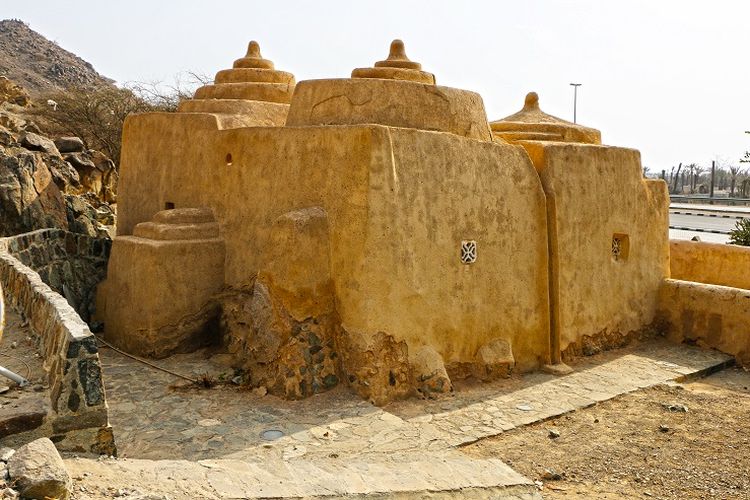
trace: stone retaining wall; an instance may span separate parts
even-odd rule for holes
[[[69,239],[64,231],[58,235],[46,230],[0,240],[0,281],[9,307],[13,307],[25,317],[38,338],[39,350],[43,358],[49,386],[50,409],[43,425],[32,432],[36,435],[49,436],[60,450],[111,454],[115,452],[113,434],[108,422],[108,410],[96,340],[86,324],[64,297],[52,290],[33,269],[11,254],[15,253],[43,270],[54,271],[56,263],[65,261],[65,247],[59,247],[60,242],[76,241],[76,253],[70,260],[75,261],[81,250],[86,248],[79,238]],[[45,263],[44,252],[50,259]]]
[[[107,267],[111,246],[111,239],[95,238],[85,235],[58,229],[44,229],[4,239],[7,251],[21,262],[39,274],[42,280],[54,290],[65,297],[68,302],[85,321],[89,321],[94,311],[97,285],[106,277]]]
[[[695,343],[702,347],[713,348],[734,356],[743,366],[750,366],[750,332],[747,327],[750,323],[750,290],[672,279],[668,279],[663,282],[659,292],[658,317],[664,324],[668,340],[676,342]]]

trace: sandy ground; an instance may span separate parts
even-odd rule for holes
[[[657,387],[621,396],[615,399],[547,421],[521,428],[463,447],[464,452],[477,457],[497,457],[520,473],[538,482],[545,498],[599,498],[608,499],[631,498],[750,498],[750,374],[738,368],[732,368],[703,379],[681,385]]]

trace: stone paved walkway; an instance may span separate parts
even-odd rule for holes
[[[228,386],[207,390],[169,388],[176,380],[169,375],[150,370],[104,348],[102,352],[111,416],[121,456],[156,459],[181,458],[186,460],[132,460],[100,461],[69,459],[71,469],[89,472],[81,481],[88,483],[107,476],[115,488],[120,477],[124,489],[135,476],[150,484],[159,477],[160,487],[171,487],[192,498],[320,497],[350,494],[405,494],[421,492],[477,492],[478,497],[509,495],[519,498],[535,498],[534,485],[497,460],[473,460],[460,453],[456,447],[524,425],[578,409],[642,388],[702,374],[725,365],[731,358],[716,352],[655,341],[579,360],[572,374],[560,378],[540,373],[490,384],[460,384],[454,396],[434,401],[408,400],[377,409],[342,388],[303,401],[289,402]],[[195,355],[166,359],[161,364],[193,375],[221,370]],[[260,434],[269,429],[282,430],[284,437],[266,442]]]

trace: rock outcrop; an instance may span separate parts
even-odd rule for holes
[[[76,138],[67,138],[57,141],[66,153],[61,153],[54,142],[40,134],[33,122],[27,120],[18,107],[5,103],[0,106],[0,236],[7,236],[45,228],[57,228],[94,236],[107,236],[106,225],[114,224],[114,212],[110,204],[116,202],[117,171],[113,162],[100,152],[83,149],[83,142]]]
[[[272,242],[265,251],[263,269],[249,290],[228,293],[222,304],[221,327],[226,345],[235,359],[234,365],[244,369],[249,375],[248,383],[256,387],[265,386],[270,393],[292,399],[301,398],[330,389],[339,383],[338,357],[335,342],[339,321],[335,308],[328,262],[328,221],[326,212],[317,206],[284,213],[275,221],[272,231]],[[304,267],[304,262],[316,262],[309,270]]]
[[[27,106],[30,102],[30,97],[27,91],[4,76],[0,76],[0,103],[5,102],[21,106]]]

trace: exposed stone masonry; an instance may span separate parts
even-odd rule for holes
[[[106,277],[107,264],[111,247],[111,240],[104,238],[94,238],[86,235],[73,233],[57,229],[47,229],[24,234],[7,239],[7,251],[22,263],[38,273],[42,281],[64,297],[68,302],[85,321],[89,321],[94,311],[97,284]]]
[[[89,260],[101,260],[101,269],[105,268],[108,245],[101,241],[57,230],[45,230],[0,240],[0,282],[9,306],[14,307],[27,319],[32,330],[37,336],[38,348],[42,357],[49,387],[50,409],[43,424],[33,431],[34,436],[49,436],[59,449],[72,451],[111,454],[116,452],[112,430],[108,423],[108,412],[96,340],[86,324],[64,297],[57,293],[30,267],[20,260],[25,260],[45,273],[48,278],[59,275],[61,286],[72,298],[89,284],[86,280],[76,283],[76,276],[85,276],[88,272],[85,268]]]

